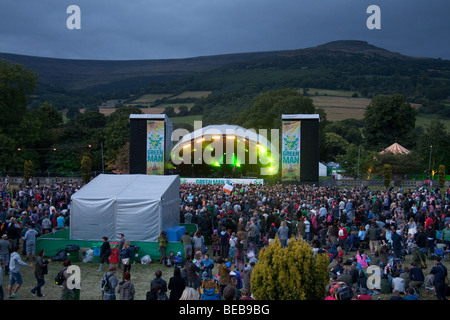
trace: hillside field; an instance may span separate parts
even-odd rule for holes
[[[330,90],[310,88],[308,97],[312,99],[315,106],[324,109],[327,115],[328,121],[340,121],[351,118],[359,120],[363,119],[365,110],[371,100],[367,98],[351,97],[356,92],[340,90]],[[212,92],[210,91],[186,91],[176,95],[168,94],[144,94],[126,105],[149,105],[145,108],[140,108],[144,114],[160,114],[164,112],[165,108],[170,106],[174,108],[175,112],[178,112],[180,106],[184,105],[190,109],[194,104],[193,102],[189,103],[171,103],[170,100],[181,98],[192,98],[196,99],[206,97]],[[416,118],[416,126],[426,127],[432,120],[437,119],[437,116],[433,114],[419,114]],[[185,123],[193,125],[193,121],[198,121],[202,119],[201,115],[192,116],[176,117],[171,118],[172,122],[177,123]],[[108,115],[115,111],[115,108],[110,106],[100,106],[99,108],[101,113]],[[167,102],[159,104],[155,107],[150,107],[153,103],[164,98],[168,99]],[[440,119],[444,124],[449,131],[450,129],[450,119]],[[420,104],[412,104],[414,107],[419,108]]]

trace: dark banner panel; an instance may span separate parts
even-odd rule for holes
[[[301,141],[301,149],[300,164],[301,170],[300,179],[302,182],[313,183],[318,183],[319,179],[319,121],[312,119],[306,119],[302,120],[301,133],[302,138]]]

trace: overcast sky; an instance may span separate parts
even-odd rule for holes
[[[382,48],[412,56],[450,59],[450,0],[243,0],[52,0],[0,0],[0,52],[60,58],[121,60],[126,59],[163,59],[193,57],[219,54],[308,48],[336,40],[363,40]],[[369,30],[365,24],[370,15],[366,11],[370,5],[378,5],[381,11],[381,29]],[[71,15],[65,12],[70,5],[77,5],[81,11],[81,29],[67,29],[66,22]]]

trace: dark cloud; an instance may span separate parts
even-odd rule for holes
[[[450,0],[412,0],[408,1],[376,0],[194,0],[142,0],[122,1],[100,0],[39,0],[20,0],[14,1],[0,0],[0,51],[4,52],[51,57],[85,59],[149,59],[176,58],[239,52],[262,51],[307,48],[335,40],[364,40],[379,47],[409,55],[450,59],[450,20],[448,16],[450,9]],[[381,30],[368,30],[365,22],[369,16],[366,12],[367,7],[374,4],[381,8]],[[66,12],[67,7],[73,4],[81,8],[81,30],[67,30],[66,21],[69,16]]]

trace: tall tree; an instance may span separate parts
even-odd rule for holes
[[[431,170],[437,170],[439,165],[443,165],[448,168],[450,165],[450,151],[449,147],[450,135],[447,131],[445,126],[440,120],[434,120],[427,126],[424,134],[420,138],[418,142],[417,149],[424,171],[428,169],[431,164]]]
[[[256,98],[253,104],[249,109],[242,112],[236,120],[236,124],[248,129],[267,129],[270,136],[270,129],[276,129],[281,130],[281,118],[282,114],[319,114],[320,119],[319,130],[319,136],[320,158],[321,160],[325,159],[327,155],[325,145],[325,132],[324,127],[326,123],[326,114],[323,109],[315,108],[311,99],[303,96],[297,91],[292,89],[281,89],[263,93]]]
[[[416,118],[417,110],[412,107],[410,103],[406,101],[402,95],[381,95],[373,98],[367,107],[364,116],[365,127],[363,131],[367,139],[367,148],[376,149],[384,148],[394,142],[398,139],[399,143],[407,147],[411,147],[414,143],[413,137]]]
[[[80,167],[82,179],[84,183],[87,183],[91,180],[91,176],[92,162],[90,157],[86,155],[84,155],[81,160],[81,165]]]
[[[269,91],[258,96],[251,108],[243,112],[242,113],[237,120],[238,124],[248,129],[259,129],[263,128],[268,129],[277,128],[281,128],[281,114],[312,114],[316,112],[316,110],[311,99],[304,97],[296,91],[291,89],[280,89],[282,90]]]
[[[26,113],[27,109],[27,95],[31,94],[37,86],[37,74],[29,70],[18,64],[11,65],[10,63],[5,60],[0,60],[0,132],[9,133],[17,127]]]

